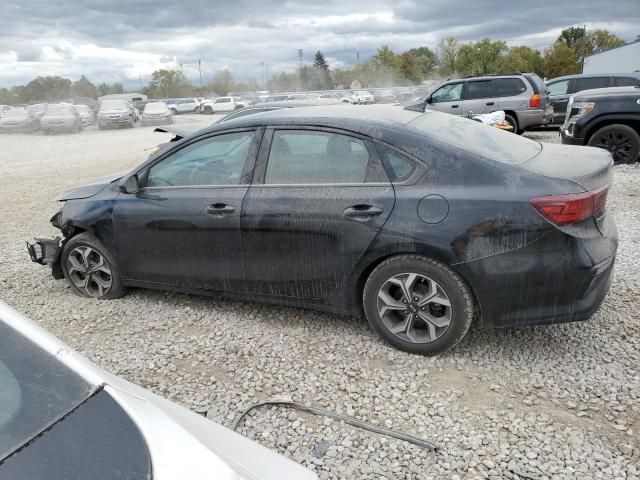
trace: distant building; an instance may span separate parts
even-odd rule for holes
[[[583,73],[588,74],[621,73],[628,73],[640,71],[640,40],[628,44],[585,57],[583,67]]]
[[[97,101],[101,102],[105,100],[125,100],[130,102],[141,101],[147,101],[147,96],[143,94],[133,92],[135,93],[111,94],[99,97]]]

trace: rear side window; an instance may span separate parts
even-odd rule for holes
[[[544,82],[538,75],[532,74],[523,74],[523,76],[530,84],[535,94],[539,94],[545,92],[545,86]]]
[[[640,86],[640,78],[630,77],[615,77],[614,80],[614,86]]]
[[[605,88],[609,86],[609,77],[583,77],[575,79],[574,88],[574,92],[577,92],[585,90],[601,88]]]
[[[496,97],[496,90],[492,80],[481,80],[479,81],[471,81],[467,82],[466,91],[464,95],[464,99],[468,100],[490,98]]]
[[[526,87],[524,83],[521,79],[517,78],[495,78],[494,81],[499,96],[502,97],[516,96],[526,91]]]
[[[265,184],[304,184],[343,183],[364,183],[368,181],[376,181],[368,179],[369,155],[365,143],[357,138],[331,132],[298,130],[275,131],[273,138],[265,178]]]

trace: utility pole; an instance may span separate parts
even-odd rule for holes
[[[300,90],[303,90],[302,71],[302,67],[303,51],[302,49],[298,49],[299,62],[300,66]]]
[[[200,85],[201,89],[203,87],[202,78],[201,60],[199,58],[198,61],[198,65],[199,73]]]
[[[261,73],[262,85],[263,91],[265,88],[265,70],[264,72],[265,63],[266,62],[262,61],[260,63],[261,69]]]

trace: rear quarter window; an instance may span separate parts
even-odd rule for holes
[[[615,77],[614,80],[614,86],[618,87],[619,86],[640,86],[640,78],[630,77]]]
[[[585,90],[610,87],[609,86],[610,81],[609,77],[603,76],[605,77],[586,77],[576,78],[574,84],[574,91],[579,92]]]
[[[502,97],[516,96],[521,94],[527,90],[526,86],[522,80],[518,78],[498,78],[494,80],[499,96]]]

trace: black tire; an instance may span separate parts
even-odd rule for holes
[[[511,133],[521,134],[524,132],[519,129],[519,127],[518,122],[516,117],[512,115],[508,114],[505,114],[505,121],[507,121],[512,127]]]
[[[106,300],[120,298],[126,294],[125,288],[123,287],[118,267],[113,257],[106,247],[94,236],[86,232],[76,235],[66,242],[62,250],[60,260],[63,273],[66,279],[75,293],[81,296],[97,298],[102,300]],[[86,290],[79,288],[75,282],[87,276],[79,275],[77,271],[70,271],[73,267],[69,257],[74,255],[77,259],[78,248],[83,249],[88,248],[101,257],[110,272],[108,276],[110,280],[110,285],[108,289],[101,294],[98,293],[98,284],[95,279],[96,273],[103,279],[108,278],[103,272],[97,271],[88,276],[91,277]],[[98,257],[90,253],[91,258],[87,262],[87,268],[95,267],[95,261]],[[95,294],[87,293],[95,290]]]
[[[177,115],[177,113],[178,113],[176,109],[172,108],[170,110],[172,113],[172,115]]]
[[[640,153],[640,135],[634,129],[627,125],[621,124],[612,124],[599,129],[589,137],[588,145],[608,150],[612,155],[615,163],[626,163],[631,164],[636,162]]]
[[[212,107],[208,106],[205,106],[204,110],[203,110],[205,114],[209,115],[213,114],[213,110]]]
[[[390,257],[378,265],[368,277],[363,292],[363,305],[366,317],[374,330],[389,344],[401,350],[422,355],[434,355],[445,351],[455,346],[465,336],[472,322],[474,311],[473,297],[470,289],[463,279],[449,267],[442,263],[428,257],[413,254]],[[417,315],[426,314],[433,318],[432,314],[443,312],[441,319],[446,312],[450,320],[447,326],[440,327],[436,338],[425,341],[412,341],[403,333],[393,333],[379,314],[379,292],[397,276],[417,274],[423,285],[428,286],[424,279],[433,281],[449,302],[450,306],[439,305],[435,302],[427,304],[437,307],[439,312],[417,312],[418,302],[414,302],[417,296],[411,299],[411,306],[401,312],[396,310],[399,319],[407,316],[419,319],[411,321],[414,329],[411,335],[421,332],[429,332],[431,328],[438,330],[435,326],[431,326],[425,321],[420,319]],[[416,314],[411,316],[409,308]],[[426,310],[423,305],[419,310]],[[405,321],[400,319],[398,325]],[[389,311],[395,316],[394,310]],[[426,293],[424,299],[430,294]]]

